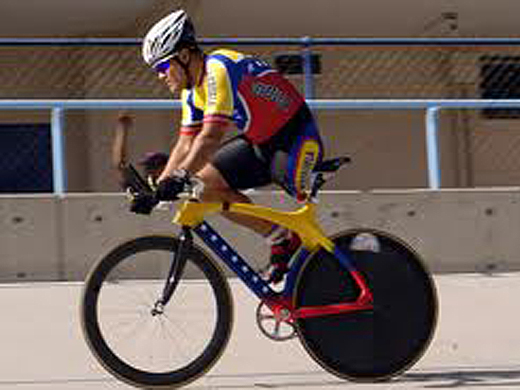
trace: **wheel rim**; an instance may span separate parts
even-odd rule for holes
[[[85,336],[97,359],[114,375],[128,383],[144,385],[160,385],[189,382],[211,367],[221,354],[229,338],[232,317],[229,287],[213,263],[201,262],[195,257],[188,261],[186,273],[189,277],[182,280],[170,302],[158,310],[157,302],[161,294],[172,253],[172,240],[167,238],[138,244],[128,250],[113,251],[111,260],[100,263],[87,281],[83,302],[82,319]],[[144,267],[135,265],[142,262]],[[195,256],[203,256],[195,251]],[[206,280],[200,280],[203,275]],[[211,282],[207,280],[209,274]]]

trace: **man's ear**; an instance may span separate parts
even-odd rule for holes
[[[188,48],[184,48],[180,50],[178,57],[180,61],[184,64],[188,64],[191,54]]]

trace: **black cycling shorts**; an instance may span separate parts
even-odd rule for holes
[[[262,187],[274,183],[283,187],[290,195],[297,196],[305,192],[307,188],[310,174],[314,165],[321,161],[323,153],[322,143],[312,115],[307,106],[303,105],[281,130],[263,144],[254,144],[244,135],[240,135],[225,142],[216,153],[212,163],[221,174],[231,188],[239,190]]]

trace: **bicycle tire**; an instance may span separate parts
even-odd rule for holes
[[[438,307],[436,290],[432,279],[418,255],[410,247],[388,234],[371,230],[355,230],[338,235],[332,240],[349,256],[355,267],[365,278],[373,294],[374,308],[370,310],[316,317],[297,319],[296,326],[300,340],[311,357],[325,369],[341,378],[358,382],[373,382],[387,380],[405,371],[420,359],[429,346],[436,327]],[[323,305],[344,302],[354,302],[360,292],[352,277],[333,255],[322,249],[309,258],[298,276],[295,298],[295,307]],[[368,232],[376,236],[380,244],[380,252],[349,250],[353,237],[362,232]]]
[[[185,385],[201,376],[213,366],[222,354],[229,340],[233,319],[233,306],[229,286],[221,270],[209,256],[194,244],[189,253],[184,275],[165,310],[172,308],[164,317],[153,316],[151,310],[152,302],[162,291],[169,266],[163,263],[171,259],[178,246],[177,238],[158,236],[149,236],[135,239],[125,243],[112,250],[93,267],[85,282],[81,304],[81,322],[84,336],[91,351],[104,368],[117,378],[133,386],[151,389],[175,388]],[[188,320],[185,315],[191,315],[194,300],[197,306],[204,304],[212,305],[209,311],[215,318],[205,324],[196,317],[194,323],[181,328]],[[135,336],[122,333],[133,329],[126,323],[134,317],[154,330],[149,336],[164,336],[170,343],[157,343],[155,339],[140,341],[148,327],[136,327]],[[143,308],[132,302],[128,313],[122,309],[138,293],[144,293],[143,297],[139,296],[139,303],[148,300]],[[209,339],[197,344],[195,339],[201,332]],[[189,357],[182,354],[189,354],[180,348],[192,349],[192,341],[195,354]],[[193,314],[205,318],[209,315],[198,311]],[[162,354],[153,360],[146,353]],[[167,327],[175,321],[174,331],[167,331]],[[171,362],[182,356],[181,362],[175,365]],[[156,368],[151,365],[161,362],[161,368]],[[135,358],[136,362],[129,362],[129,357]],[[130,349],[134,342],[136,351]],[[163,365],[162,355],[167,355]],[[144,260],[141,266],[136,260]],[[115,317],[121,313],[123,317]],[[113,306],[116,310],[108,309]]]

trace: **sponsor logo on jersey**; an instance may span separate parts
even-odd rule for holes
[[[215,106],[217,102],[217,83],[215,75],[213,73],[209,73],[207,82],[208,88],[208,106]]]
[[[280,109],[284,110],[288,109],[291,104],[291,100],[282,90],[277,87],[272,85],[259,82],[253,83],[251,88],[254,95],[260,98],[268,100],[276,104]]]

